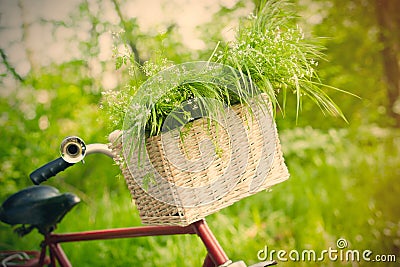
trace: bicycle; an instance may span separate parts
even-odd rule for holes
[[[232,262],[228,257],[208,226],[204,218],[186,226],[141,226],[131,227],[58,234],[54,233],[57,225],[72,208],[80,202],[79,197],[71,193],[61,194],[56,188],[40,184],[78,162],[82,161],[86,155],[101,153],[113,158],[113,154],[107,144],[90,144],[86,145],[80,137],[66,137],[61,144],[61,156],[37,169],[30,174],[30,179],[35,185],[24,189],[12,195],[5,200],[0,208],[0,221],[12,225],[22,225],[15,230],[21,237],[36,228],[44,238],[40,245],[40,251],[6,251],[0,252],[1,266],[28,267],[54,266],[68,267],[72,266],[61,246],[62,243],[125,238],[166,235],[190,234],[199,236],[208,251],[203,263],[203,267],[223,266],[228,267],[247,267],[244,261]],[[278,264],[274,261],[265,261],[249,266],[254,267],[270,266]]]

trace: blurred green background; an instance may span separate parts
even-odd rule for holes
[[[318,65],[323,82],[358,95],[360,99],[333,91],[328,92],[344,111],[349,123],[337,118],[325,117],[312,102],[303,101],[303,110],[296,125],[295,108],[283,117],[278,114],[277,122],[284,153],[292,177],[271,191],[259,193],[208,217],[208,223],[232,260],[244,259],[248,264],[257,262],[257,252],[265,248],[286,251],[311,249],[318,251],[336,247],[337,238],[346,238],[349,249],[370,250],[375,254],[397,255],[397,263],[336,262],[280,262],[280,266],[398,266],[400,250],[400,101],[400,18],[400,6],[396,0],[299,0],[293,1],[300,15],[299,23],[307,33],[323,37],[327,59]],[[253,12],[255,5],[253,1],[138,1],[104,0],[46,1],[0,0],[0,49],[2,60],[0,68],[0,136],[3,144],[0,153],[0,200],[31,184],[28,176],[31,171],[58,156],[60,143],[65,136],[78,135],[88,143],[106,141],[111,129],[101,108],[101,91],[121,88],[126,84],[127,74],[116,70],[112,52],[114,43],[112,34],[121,30],[140,64],[149,59],[161,55],[177,63],[198,60],[207,60],[217,42],[231,38],[239,18]],[[106,156],[88,156],[83,164],[71,168],[46,183],[78,195],[83,200],[58,228],[59,232],[140,225],[140,219],[118,167]],[[93,241],[63,246],[75,266],[200,266],[206,252],[199,239],[193,236],[175,236],[106,241]],[[37,249],[41,238],[37,231],[19,239],[9,226],[0,223],[0,249]]]

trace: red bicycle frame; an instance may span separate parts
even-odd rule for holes
[[[48,234],[42,244],[42,247],[40,255],[38,259],[38,266],[43,266],[48,264],[49,260],[46,256],[46,250],[48,249],[50,253],[50,262],[51,266],[56,266],[56,261],[62,267],[72,267],[60,244],[68,242],[75,242],[95,240],[101,240],[125,238],[130,238],[150,236],[170,235],[189,234],[195,234],[199,236],[204,244],[208,252],[203,264],[203,267],[207,267],[218,266],[229,263],[230,261],[226,254],[209,228],[205,220],[201,220],[184,227],[176,226],[147,226],[124,228],[111,229],[90,231],[74,233],[60,234]]]

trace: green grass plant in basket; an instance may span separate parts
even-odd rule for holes
[[[256,12],[241,21],[234,41],[225,45],[218,44],[207,61],[190,62],[176,65],[166,60],[147,62],[141,67],[137,67],[132,53],[117,56],[117,68],[125,65],[135,83],[141,85],[123,90],[104,93],[105,103],[111,120],[118,130],[110,135],[111,146],[137,206],[143,223],[187,225],[234,203],[239,200],[268,188],[287,179],[289,175],[284,162],[274,118],[277,108],[285,113],[287,97],[294,97],[298,116],[303,97],[308,97],[324,112],[344,118],[341,111],[325,92],[327,88],[336,89],[322,84],[316,72],[318,61],[322,59],[321,47],[313,39],[307,39],[298,25],[291,4],[285,1],[264,1]],[[144,79],[139,80],[134,68],[138,68],[146,74]]]

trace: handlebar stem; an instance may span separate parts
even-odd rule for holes
[[[114,157],[114,156],[111,150],[108,146],[109,145],[96,143],[94,144],[88,144],[86,147],[86,155],[93,154],[97,153],[106,155],[112,158]]]

